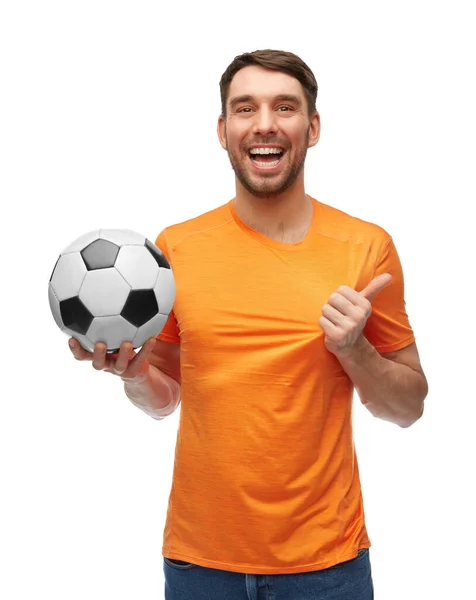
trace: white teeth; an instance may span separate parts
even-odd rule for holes
[[[277,159],[277,160],[269,162],[266,162],[254,161],[256,165],[264,167],[270,168],[277,165],[279,161],[279,159]]]
[[[254,148],[250,149],[250,153],[253,154],[280,154],[284,151],[283,150],[278,148],[271,148],[267,147],[269,148]]]

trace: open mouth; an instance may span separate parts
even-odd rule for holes
[[[249,155],[251,160],[256,167],[263,169],[271,169],[277,166],[280,162],[285,153],[284,149],[280,148],[263,147],[259,148],[251,148],[249,151]]]

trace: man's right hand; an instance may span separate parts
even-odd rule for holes
[[[119,352],[112,354],[106,354],[106,345],[101,342],[96,343],[93,352],[89,352],[82,347],[78,340],[71,338],[68,340],[70,349],[76,360],[83,361],[92,361],[93,368],[97,370],[102,370],[120,377],[123,381],[138,380],[147,375],[149,370],[149,363],[148,358],[156,344],[156,338],[153,337],[148,339],[137,353],[134,350],[131,342],[122,342]]]

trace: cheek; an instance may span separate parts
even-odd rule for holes
[[[244,142],[242,137],[235,131],[232,132],[228,131],[226,139],[228,150],[235,153],[243,151]]]
[[[306,142],[306,134],[305,130],[304,132],[300,130],[299,131],[295,131],[289,132],[288,137],[294,149],[299,148]]]
[[[284,125],[282,128],[282,133],[289,141],[293,148],[300,147],[307,142],[308,134],[308,127],[305,126],[304,123],[300,122],[301,123],[289,124],[289,126]]]

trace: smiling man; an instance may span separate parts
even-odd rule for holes
[[[155,241],[172,265],[176,286],[175,304],[163,331],[136,353],[125,343],[116,357],[106,356],[104,345],[97,345],[92,355],[73,345],[75,357],[123,378],[127,398],[151,416],[161,420],[181,406],[172,485],[162,546],[166,600],[303,600],[372,600],[373,592],[368,536],[352,428],[353,390],[372,415],[406,429],[421,417],[428,388],[405,306],[403,271],[391,235],[379,226],[334,208],[305,193],[304,168],[307,151],[319,141],[321,119],[316,109],[317,85],[311,69],[297,56],[285,51],[263,50],[237,56],[220,79],[222,110],[218,120],[218,137],[231,162],[236,182],[236,196],[215,209],[162,230]]]
[[[237,56],[220,79],[222,112],[218,120],[218,136],[235,172],[236,196],[224,205],[192,220],[166,228],[156,241],[169,258],[177,279],[177,300],[172,317],[158,339],[165,343],[181,343],[182,387],[181,428],[163,549],[167,599],[252,599],[261,590],[274,600],[312,598],[340,600],[371,600],[373,592],[367,532],[351,426],[352,392],[356,387],[364,404],[374,415],[407,428],[421,416],[427,385],[405,308],[402,269],[391,236],[380,227],[344,213],[314,199],[305,192],[304,167],[307,151],[319,141],[321,119],[316,109],[317,83],[309,67],[293,53],[267,50]]]

